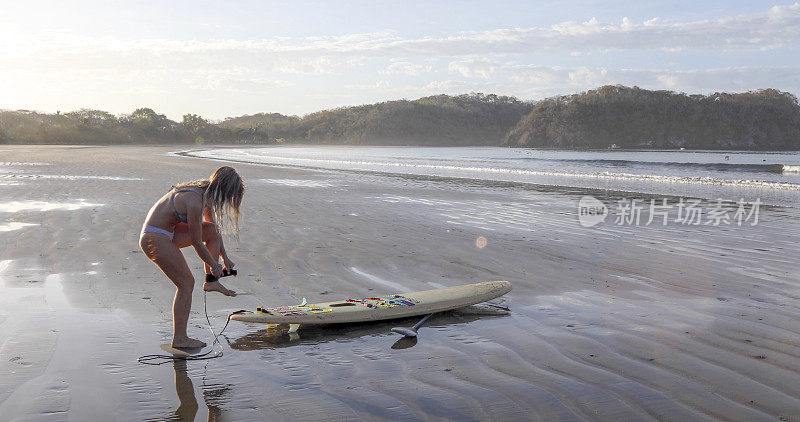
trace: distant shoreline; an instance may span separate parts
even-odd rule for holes
[[[179,123],[149,108],[141,108],[119,117],[101,110],[83,109],[66,113],[46,114],[25,110],[18,111],[0,110],[0,144],[106,145],[204,145],[211,142],[238,145],[281,145],[298,144],[321,145],[476,147],[481,146],[500,146],[576,150],[662,150],[791,151],[800,150],[800,105],[793,94],[770,89],[731,94],[689,95],[667,91],[654,91],[618,85],[608,85],[579,94],[553,97],[534,102],[493,94],[473,93],[454,96],[441,95],[325,110],[299,117],[273,113],[263,113],[227,118],[220,122],[214,122],[194,114],[186,114]]]
[[[117,144],[111,143],[96,144],[78,143],[32,143],[0,143],[0,149],[5,146],[48,146],[71,147],[115,147],[122,146],[163,147],[182,147],[197,150],[211,148],[259,148],[282,147],[348,147],[357,148],[361,147],[376,148],[461,148],[465,149],[474,148],[494,148],[525,149],[547,151],[603,152],[677,152],[688,153],[699,152],[740,154],[744,153],[769,154],[800,153],[800,148],[791,150],[747,150],[725,149],[691,149],[687,148],[681,149],[657,148],[620,148],[616,149],[531,147],[492,145],[453,146],[449,145],[409,145],[405,144],[393,145],[379,144],[381,145],[325,144],[303,143],[287,143],[283,144],[267,143],[208,143],[203,145],[180,143],[160,143],[156,144],[146,143]]]

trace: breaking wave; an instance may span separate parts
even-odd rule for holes
[[[417,175],[542,184],[560,186],[559,180],[590,180],[595,179],[613,181],[647,182],[752,188],[800,191],[800,184],[779,180],[761,180],[754,178],[718,177],[720,171],[739,171],[777,174],[798,172],[800,166],[773,164],[686,163],[621,160],[532,159],[541,161],[592,164],[590,165],[560,166],[538,169],[531,165],[526,168],[488,159],[476,159],[435,156],[426,156],[422,153],[415,157],[385,157],[363,154],[359,158],[358,149],[345,147],[340,151],[333,150],[329,157],[311,156],[297,153],[304,148],[293,148],[285,155],[278,154],[274,148],[243,149],[219,149],[188,151],[180,154],[190,156],[251,163],[320,169]],[[625,168],[635,169],[633,164],[647,165],[652,171],[641,173],[607,170]],[[669,174],[658,174],[655,167],[667,167],[675,169]],[[342,151],[353,152],[345,156]],[[611,163],[626,164],[615,166]]]

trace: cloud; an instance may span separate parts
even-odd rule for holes
[[[456,73],[466,78],[479,78],[488,79],[494,75],[502,65],[493,63],[493,62],[483,59],[485,60],[476,60],[456,61],[449,63],[448,70],[452,73]]]
[[[622,50],[730,50],[745,49],[763,50],[800,45],[800,2],[785,6],[776,6],[763,12],[684,22],[653,19],[638,24],[624,17],[619,24],[602,22],[593,18],[584,22],[563,22],[549,27],[511,28],[464,32],[443,37],[403,38],[390,31],[300,38],[193,40],[149,39],[127,40],[40,31],[35,33],[26,32],[12,26],[0,30],[0,58],[37,57],[92,54],[142,55],[149,54],[158,56],[203,54],[224,57],[231,53],[245,57],[269,55],[282,58],[333,56],[387,57],[391,58],[549,53],[553,52],[574,53],[589,51]]]
[[[579,91],[602,85],[619,83],[647,88],[707,92],[717,90],[745,90],[769,87],[800,93],[799,68],[790,60],[800,45],[800,2],[753,13],[709,19],[676,21],[657,18],[639,22],[623,17],[611,23],[592,18],[581,22],[564,22],[549,26],[506,28],[411,37],[389,31],[310,37],[275,37],[267,39],[204,39],[128,38],[99,33],[91,25],[77,32],[55,32],[47,25],[31,25],[0,15],[0,107],[48,107],[53,110],[85,106],[124,110],[143,102],[170,105],[178,117],[183,111],[202,112],[221,117],[230,112],[219,105],[232,103],[252,111],[261,107],[305,113],[329,105],[342,105],[404,96],[410,98],[438,93],[493,92],[527,99]],[[646,63],[654,57],[665,63],[664,57],[678,66],[695,70],[649,69],[619,69],[618,58]],[[697,57],[713,51],[721,62],[710,70]],[[722,66],[752,62],[753,58],[790,67]],[[575,65],[583,56],[592,61],[592,66]],[[674,55],[662,52],[688,51],[692,54]],[[625,51],[619,54],[597,54],[611,51]],[[782,49],[771,53],[758,53],[770,49]],[[289,94],[271,95],[277,91]]]
[[[334,61],[327,57],[314,57],[310,58],[289,60],[273,64],[273,69],[280,72],[290,74],[319,75],[329,73],[338,73],[336,69],[339,68],[338,63],[335,65]]]
[[[263,77],[237,77],[217,76],[213,77],[198,75],[197,77],[191,78],[186,78],[180,81],[186,86],[191,89],[230,92],[236,91],[243,92],[264,92],[268,90],[280,88],[287,88],[294,85],[292,82]]]
[[[424,73],[430,72],[432,70],[432,66],[428,65],[421,65],[415,64],[408,62],[393,62],[384,70],[379,71],[380,74],[384,75],[403,74],[413,76],[418,76]]]
[[[696,92],[704,92],[716,90],[725,91],[739,91],[772,87],[796,92],[800,87],[800,67],[732,67],[709,69],[684,70],[648,69],[619,69],[579,67],[567,67],[517,64],[508,62],[494,62],[487,60],[462,60],[452,62],[447,66],[450,72],[469,79],[500,81],[507,81],[529,89],[538,89],[545,88],[559,92],[566,92],[609,84],[637,85],[646,88],[680,90]]]

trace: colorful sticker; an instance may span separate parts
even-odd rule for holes
[[[402,306],[412,306],[419,302],[418,300],[407,298],[398,294],[390,295],[382,297],[367,297],[360,299],[348,299],[345,301],[349,302],[358,303],[370,308],[388,308]]]
[[[257,308],[258,311],[272,315],[279,314],[283,316],[301,316],[308,315],[304,312],[303,312],[295,307],[288,307],[264,308]]]
[[[305,311],[316,314],[319,313],[325,313],[332,312],[332,308],[322,308],[317,306],[307,305],[305,306],[298,306],[295,308]]]
[[[391,308],[402,306],[413,306],[420,301],[397,294],[380,297],[367,297],[359,299],[346,299],[345,302],[355,303],[372,309]],[[313,305],[303,305],[299,306],[290,306],[271,308],[258,307],[257,311],[269,314],[277,313],[286,316],[300,316],[307,315],[307,312],[312,314],[327,313],[334,311],[330,308],[324,308]]]

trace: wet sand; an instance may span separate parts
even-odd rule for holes
[[[146,367],[135,360],[143,354],[158,353],[171,334],[172,285],[138,249],[138,236],[146,211],[173,183],[208,176],[221,162],[171,155],[177,147],[79,147],[1,146],[0,155],[0,415],[9,420],[159,420],[171,419],[262,420],[797,420],[800,413],[800,269],[800,220],[797,208],[762,208],[758,226],[579,226],[575,211],[583,190],[487,185],[466,181],[400,177],[235,164],[247,183],[239,241],[225,241],[240,274],[225,283],[243,294],[236,298],[208,295],[208,311],[217,330],[231,311],[259,306],[324,301],[500,279],[512,281],[514,288],[503,303],[513,310],[507,317],[450,313],[434,316],[411,347],[391,348],[398,338],[389,328],[412,325],[417,319],[362,325],[303,329],[297,339],[283,331],[232,322],[225,333],[223,358]],[[210,342],[203,312],[203,292],[195,289],[189,334]],[[197,279],[202,277],[201,262],[191,250],[184,251]]]

